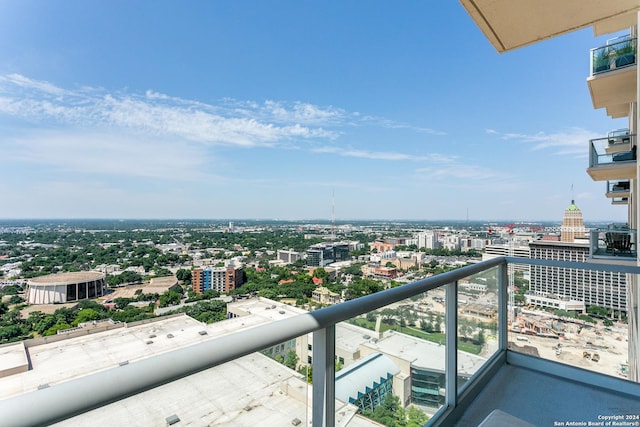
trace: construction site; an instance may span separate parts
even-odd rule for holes
[[[607,328],[600,322],[594,324],[575,319],[560,318],[544,311],[535,311],[527,310],[520,313],[513,322],[509,323],[509,348],[515,350],[579,367],[619,377],[626,378],[627,374],[628,336],[628,325],[620,323]]]

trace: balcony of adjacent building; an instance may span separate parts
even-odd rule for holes
[[[590,57],[590,75],[587,80],[594,108],[606,108],[607,114],[613,118],[627,117],[629,113],[629,105],[636,100],[637,92],[637,38],[628,36],[622,36],[608,41],[606,45],[591,50]]]
[[[607,137],[589,140],[589,165],[587,172],[594,181],[620,181],[634,179],[636,178],[636,134],[630,134],[627,130],[620,130],[610,132]]]
[[[613,180],[611,181],[607,181],[606,191],[605,196],[613,200],[620,199],[626,199],[627,201],[630,196],[630,180]]]
[[[625,351],[598,346],[601,357],[594,357],[594,343],[582,343],[575,349],[557,334],[551,337],[544,319],[525,326],[532,336],[514,328],[516,309],[510,302],[510,275],[520,264],[639,274],[640,268],[617,265],[499,257],[333,306],[234,331],[227,326],[222,334],[195,333],[198,341],[148,358],[117,363],[99,355],[88,364],[96,371],[84,376],[81,365],[68,366],[73,363],[71,346],[57,365],[58,371],[71,370],[71,378],[61,379],[60,372],[52,372],[44,383],[32,372],[14,373],[0,382],[22,374],[29,378],[26,386],[0,401],[3,425],[115,425],[296,425],[366,427],[377,425],[358,413],[359,406],[378,405],[386,392],[401,396],[402,405],[412,403],[430,417],[427,425],[489,426],[494,425],[557,425],[561,422],[594,423],[616,420],[636,422],[640,413],[640,384],[623,379]],[[312,382],[309,386],[303,376],[267,356],[284,348],[308,351]],[[160,344],[166,331],[158,329],[152,339],[138,337],[136,345],[144,349]],[[479,352],[472,351],[470,336],[480,335],[476,328],[489,328]],[[469,283],[475,283],[474,291],[483,293],[474,304],[469,304]],[[336,361],[352,357],[352,365],[336,373]],[[467,316],[479,316],[487,326],[470,327]],[[581,366],[572,366],[565,361],[574,352]],[[89,352],[84,342],[75,357]],[[48,350],[46,361],[61,352]],[[185,339],[177,333],[171,342]],[[603,375],[606,362],[612,372]],[[382,332],[380,323],[392,327]],[[4,396],[12,391],[1,387]],[[232,320],[246,324],[241,317]],[[428,308],[439,314],[424,312]]]
[[[614,205],[628,205],[629,203],[629,198],[627,197],[613,197],[611,200],[611,204]]]
[[[596,229],[590,231],[590,248],[589,261],[594,262],[608,262],[623,265],[636,265],[637,259],[637,230],[631,229],[624,225],[611,225],[605,229]]]

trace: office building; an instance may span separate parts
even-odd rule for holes
[[[581,210],[576,206],[574,200],[572,200],[570,205],[565,209],[561,229],[561,241],[566,242],[574,242],[575,239],[582,239],[586,237],[586,230],[584,226],[583,218]]]
[[[278,260],[285,264],[291,264],[303,258],[303,253],[290,250],[277,250],[277,260]]]
[[[349,252],[349,243],[331,243],[329,244],[319,244],[311,246],[306,252],[307,256],[307,266],[312,267],[324,267],[332,263],[342,261],[346,261],[350,259]]]

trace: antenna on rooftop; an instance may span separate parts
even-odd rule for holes
[[[574,187],[572,183],[571,186],[571,196],[572,204],[575,203],[574,191]]]
[[[335,191],[336,190],[332,189],[332,214],[331,218],[332,234],[332,239],[334,242],[336,238],[335,231]]]

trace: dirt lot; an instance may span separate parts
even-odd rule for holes
[[[621,370],[621,365],[626,364],[628,357],[628,344],[627,339],[628,333],[625,325],[616,325],[608,331],[601,326],[595,327],[585,327],[580,330],[576,325],[567,324],[567,331],[564,338],[556,339],[526,335],[510,332],[509,340],[516,346],[522,347],[527,346],[534,346],[542,358],[552,360],[614,376],[623,377]],[[594,361],[592,357],[588,358],[583,357],[584,351],[592,356],[597,353],[600,361]]]

